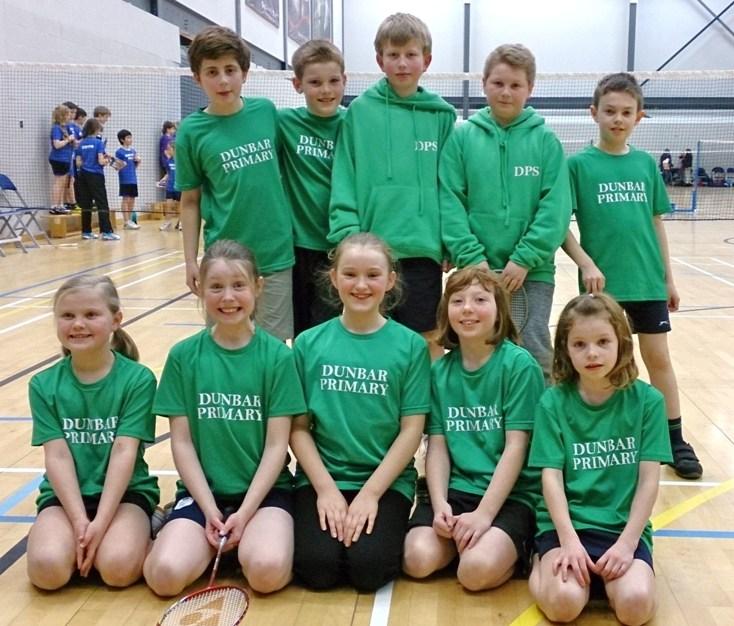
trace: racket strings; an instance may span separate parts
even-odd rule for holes
[[[523,329],[527,321],[528,313],[527,296],[523,288],[511,294],[510,303],[510,313],[513,321],[519,331]]]
[[[248,598],[244,590],[234,587],[217,587],[209,589],[205,589],[184,598],[169,609],[160,621],[160,626],[234,626],[240,622],[248,607]]]

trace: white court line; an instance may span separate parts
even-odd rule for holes
[[[16,308],[21,304],[41,298],[55,293],[56,289],[55,288],[30,297],[26,297],[21,299],[4,305],[0,305],[0,310],[8,308]],[[177,252],[169,252],[154,258],[146,260],[109,271],[106,275],[112,275],[117,273],[123,271],[143,265],[162,259],[168,256],[180,254]]]
[[[674,261],[699,272],[713,279],[723,283],[729,286],[734,287],[734,282],[729,281],[713,273],[696,266],[692,264],[675,257],[671,257]]]
[[[370,623],[370,626],[387,626],[389,619],[391,600],[395,581],[391,581],[376,591],[375,595]]]
[[[715,257],[710,257],[710,258],[718,263],[727,267],[734,268],[734,264],[728,262]]]
[[[147,276],[143,278],[117,287],[118,292],[126,288],[151,279],[161,275],[185,266],[185,262]],[[24,326],[45,318],[50,317],[53,313],[50,311],[46,313],[32,318],[0,330],[0,335],[2,335]]]

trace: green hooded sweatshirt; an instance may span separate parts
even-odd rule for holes
[[[526,107],[514,121],[504,128],[496,123],[487,107],[474,115],[453,133],[443,150],[439,167],[442,239],[455,266],[462,267],[487,260],[492,269],[503,269],[509,260],[529,271],[526,279],[554,284],[554,254],[566,237],[571,215],[571,198],[568,171],[562,147],[558,139],[532,107]]]
[[[328,240],[335,244],[351,233],[369,231],[383,238],[393,250],[397,258],[429,258],[440,263],[443,257],[440,236],[438,190],[438,164],[439,154],[454,125],[456,117],[454,108],[440,97],[421,88],[412,96],[400,98],[384,77],[351,103],[344,119],[334,154]]]

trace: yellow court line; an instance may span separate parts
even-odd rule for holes
[[[701,505],[722,494],[734,489],[734,478],[720,484],[678,504],[652,518],[653,531],[666,527],[684,515]]]
[[[651,520],[653,531],[666,527],[675,521],[699,506],[725,493],[734,489],[734,479],[730,479],[693,497],[686,500],[653,517]],[[510,626],[537,626],[545,617],[535,604],[533,604],[510,623]]]

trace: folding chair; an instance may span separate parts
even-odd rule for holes
[[[38,234],[44,238],[48,244],[52,244],[51,240],[38,221],[37,217],[38,211],[47,210],[47,207],[30,207],[26,202],[15,185],[8,176],[0,173],[0,195],[6,206],[0,206],[0,210],[6,217],[6,222],[9,227],[10,219],[14,219],[13,230],[20,239],[25,234],[32,243],[33,247],[41,247],[31,227],[38,228]],[[11,200],[10,191],[15,195]],[[26,250],[21,241],[21,246]]]
[[[0,206],[0,256],[5,257],[6,255],[2,247],[3,244],[12,243],[21,248],[25,254],[28,250],[23,243],[21,235],[16,227],[18,218],[18,215],[14,209],[10,209]]]

